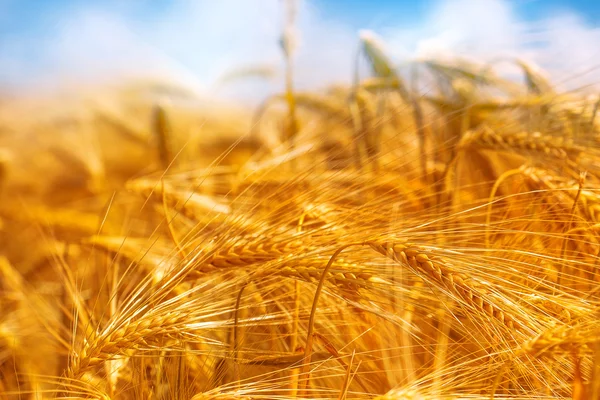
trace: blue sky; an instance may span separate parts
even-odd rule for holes
[[[382,25],[403,24],[418,25],[427,13],[427,10],[436,6],[437,0],[318,0],[318,3],[326,13],[345,19],[348,23],[358,28],[367,27],[371,28]],[[518,12],[526,19],[533,20],[564,11],[569,10],[580,13],[587,23],[594,25],[600,24],[600,3],[596,0],[511,0]]]
[[[225,71],[251,64],[279,64],[281,56],[277,43],[281,29],[281,0],[0,0],[0,85],[18,86],[24,83],[98,81],[102,78],[124,74],[175,75],[188,83],[193,82],[205,88]],[[485,58],[503,55],[520,55],[555,71],[559,77],[600,64],[600,2],[589,0],[333,0],[299,0],[300,49],[297,56],[299,86],[318,86],[332,81],[350,79],[350,61],[355,51],[359,29],[367,28],[379,34],[396,60],[419,56],[447,53]],[[592,77],[600,82],[600,74]]]
[[[73,8],[91,6],[104,7],[122,12],[138,18],[155,18],[170,7],[172,0],[132,0],[120,2],[113,0],[0,0],[1,21],[0,34],[15,33],[29,33],[40,30],[36,25],[47,19],[52,19],[52,15],[67,12]],[[382,25],[403,24],[418,24],[429,9],[435,6],[437,0],[318,0],[314,2],[328,15],[345,21],[356,28],[371,28]],[[600,24],[600,2],[593,0],[511,0],[524,18],[534,19],[563,10],[572,10],[581,14],[590,25]]]

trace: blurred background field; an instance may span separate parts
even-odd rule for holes
[[[435,1],[416,4],[320,1],[30,2],[0,1],[0,206],[0,399],[90,398],[113,399],[285,399],[289,398],[472,399],[600,399],[599,195],[600,151],[599,95],[597,6],[584,2],[486,1]]]

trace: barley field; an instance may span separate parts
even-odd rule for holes
[[[294,90],[292,38],[284,31],[282,49],[286,64],[286,91],[251,109],[220,103],[196,105],[192,94],[167,82],[133,82],[58,98],[0,99],[0,399],[190,399],[368,399],[391,400],[459,399],[600,399],[600,144],[599,97],[558,90],[542,70],[517,58],[488,64],[462,60],[419,60],[397,69],[372,33],[361,33],[359,59],[370,68],[357,74],[353,84],[316,92]],[[507,79],[497,72],[501,63],[519,69],[519,79]],[[258,71],[241,71],[230,79],[242,79]]]

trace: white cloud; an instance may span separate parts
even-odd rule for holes
[[[200,0],[195,2],[180,2],[167,14],[165,19],[148,33],[150,40],[182,62],[201,77],[205,83],[214,82],[227,71],[248,65],[269,64],[283,68],[283,59],[279,43],[283,26],[282,0],[262,0],[258,1],[236,0]],[[350,66],[356,41],[356,33],[339,21],[325,20],[312,3],[301,0],[298,5],[297,21],[298,51],[295,57],[295,80],[298,88],[308,88],[324,85],[333,81],[350,79]],[[279,82],[267,87],[272,90],[282,86]],[[258,86],[254,85],[249,88],[255,91]]]
[[[588,26],[576,13],[563,11],[536,21],[526,21],[517,14],[515,3],[505,0],[440,0],[416,31],[386,31],[385,37],[397,50],[398,58],[407,57],[442,57],[450,55],[466,56],[483,61],[488,61],[500,58],[517,57],[538,64],[548,71],[554,82],[563,83],[565,88],[572,88],[587,84],[600,83],[600,69],[593,69],[600,65],[600,49],[597,45],[600,41],[600,29]]]
[[[561,16],[557,16],[545,21],[546,41],[546,50],[539,53],[538,58],[539,63],[550,68],[554,73],[555,80],[568,82],[572,86],[600,82],[600,48],[598,44],[600,40],[600,29],[589,27],[576,14],[566,14]]]
[[[278,44],[283,23],[282,0],[176,0],[159,16],[140,16],[134,11],[151,6],[151,2],[138,2],[125,8],[112,1],[64,10],[52,22],[44,38],[0,38],[0,81],[38,83],[42,81],[100,82],[113,76],[149,75],[173,75],[179,80],[205,91],[224,73],[238,67],[262,64],[282,66],[282,56]],[[397,61],[416,56],[466,55],[488,60],[502,56],[520,56],[537,62],[550,69],[554,77],[563,80],[600,64],[600,52],[596,45],[600,39],[600,30],[590,27],[575,14],[564,13],[533,22],[521,19],[513,3],[506,0],[439,0],[416,29],[388,28],[379,32]],[[357,32],[343,21],[324,17],[314,0],[299,0],[298,27],[300,47],[296,58],[295,75],[298,88],[316,88],[332,82],[350,82],[357,43]],[[267,92],[282,89],[280,80],[270,84],[236,85],[223,93],[240,97],[262,98]],[[600,80],[600,73],[595,71],[569,81],[570,85]]]

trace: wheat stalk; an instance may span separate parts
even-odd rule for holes
[[[480,148],[500,150],[512,150],[541,155],[555,157],[561,159],[571,159],[576,160],[578,156],[585,150],[580,146],[576,144],[570,139],[547,135],[537,132],[531,133],[523,132],[512,134],[506,134],[500,135],[489,129],[480,129],[466,134],[458,145],[458,149],[476,148]]]

